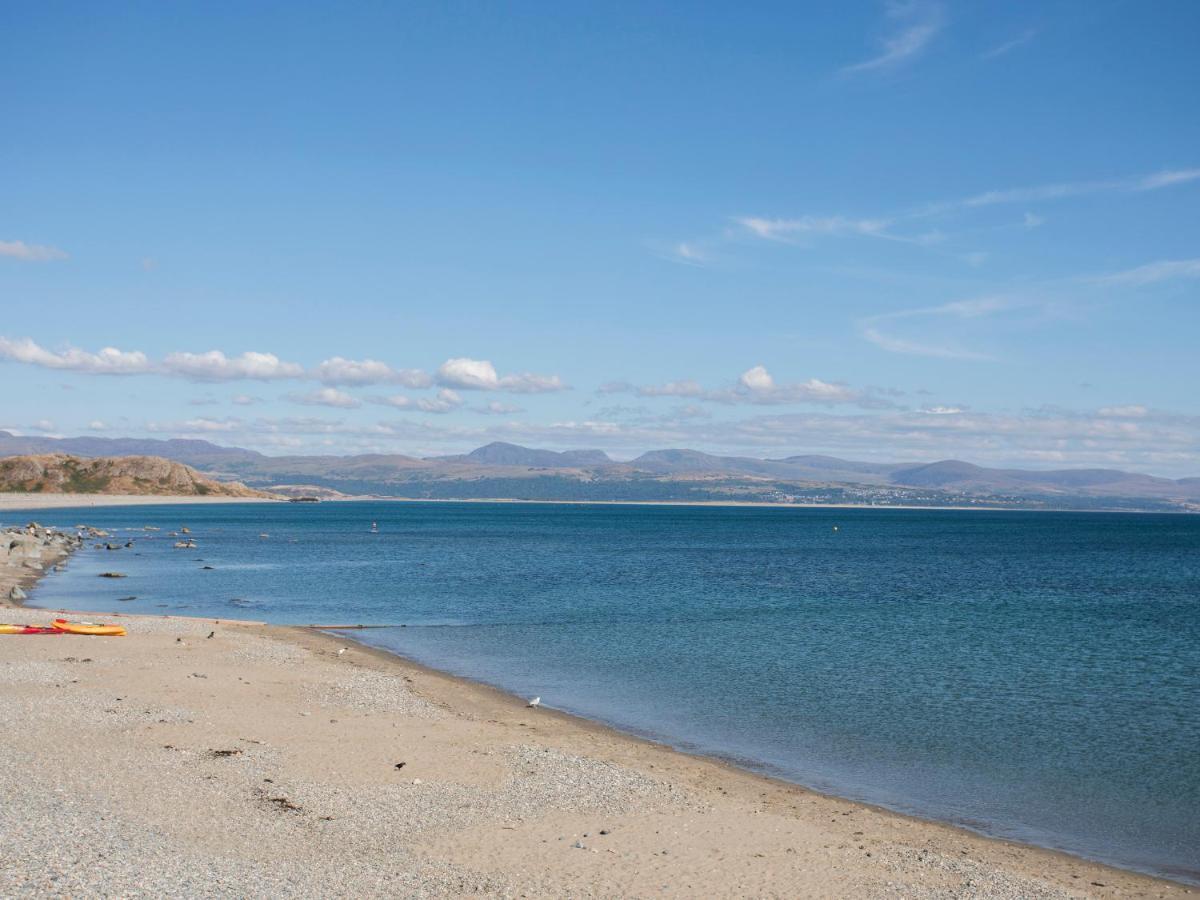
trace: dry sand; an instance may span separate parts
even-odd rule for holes
[[[889,504],[821,503],[784,503],[749,501],[712,501],[538,500],[506,498],[414,498],[347,495],[322,501],[328,503],[365,502],[383,502],[441,504],[454,503],[552,505],[654,506],[709,507],[740,507],[790,509],[877,509],[942,510],[1001,510],[1013,507],[976,505],[932,506]],[[108,494],[44,494],[0,492],[0,511],[29,511],[58,508],[153,505],[171,504],[256,503],[287,502],[265,498],[240,498],[201,496],[126,495]]]
[[[208,496],[129,495],[111,494],[29,493],[0,492],[0,511],[26,511],[62,508],[180,504],[249,503],[275,503],[280,501],[267,498],[243,498]]]
[[[823,796],[639,740],[416,665],[324,633],[230,621],[121,616],[128,638],[0,636],[0,895],[239,896],[415,896],[472,895],[572,897],[690,896],[695,897],[1179,897],[1185,887]],[[48,622],[50,612],[5,608],[0,619]]]

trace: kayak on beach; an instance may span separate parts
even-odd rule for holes
[[[85,635],[110,636],[126,636],[126,629],[120,625],[99,624],[84,622],[72,622],[60,618],[53,620],[52,625],[54,629],[65,633]]]
[[[0,635],[11,635],[60,634],[66,633],[51,626],[43,626],[0,623]]]

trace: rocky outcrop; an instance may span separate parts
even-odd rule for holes
[[[143,456],[81,458],[63,454],[0,457],[0,491],[13,492],[159,495],[182,496],[213,496],[237,498],[276,498],[273,494],[249,488],[239,482],[222,482],[201,474],[191,467],[159,457]]]
[[[35,522],[19,529],[7,529],[0,532],[0,606],[9,603],[19,603],[26,598],[24,587],[29,586],[45,569],[58,563],[83,544],[85,538],[96,535],[95,529],[81,528],[75,533],[62,532],[52,528],[43,527]]]

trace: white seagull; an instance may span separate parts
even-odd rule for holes
[[[526,708],[535,708],[540,706],[541,700],[540,696],[531,699],[528,703]]]

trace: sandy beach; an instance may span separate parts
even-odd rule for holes
[[[362,646],[334,633],[225,620],[113,615],[130,631],[126,638],[11,636],[0,637],[0,745],[6,765],[0,768],[0,895],[227,896],[514,896],[1037,897],[1183,897],[1183,886],[826,796],[622,734]],[[0,619],[48,623],[50,611],[8,607]]]
[[[220,496],[170,496],[164,495],[37,493],[0,492],[0,511],[29,511],[49,509],[88,507],[136,506],[178,504],[263,503],[274,503],[283,501],[261,498],[247,498]]]
[[[1005,508],[980,505],[943,506],[811,503],[796,504],[748,501],[618,501],[540,500],[505,498],[477,498],[455,499],[360,496],[349,496],[322,501],[329,503],[382,502],[445,504],[450,503],[490,503],[546,505],[729,507],[796,509],[927,509],[950,510],[995,510]],[[100,494],[44,494],[0,492],[0,512],[11,511],[21,512],[48,509],[86,507],[90,508],[174,504],[265,503],[288,502],[261,498],[238,498],[224,497]]]

